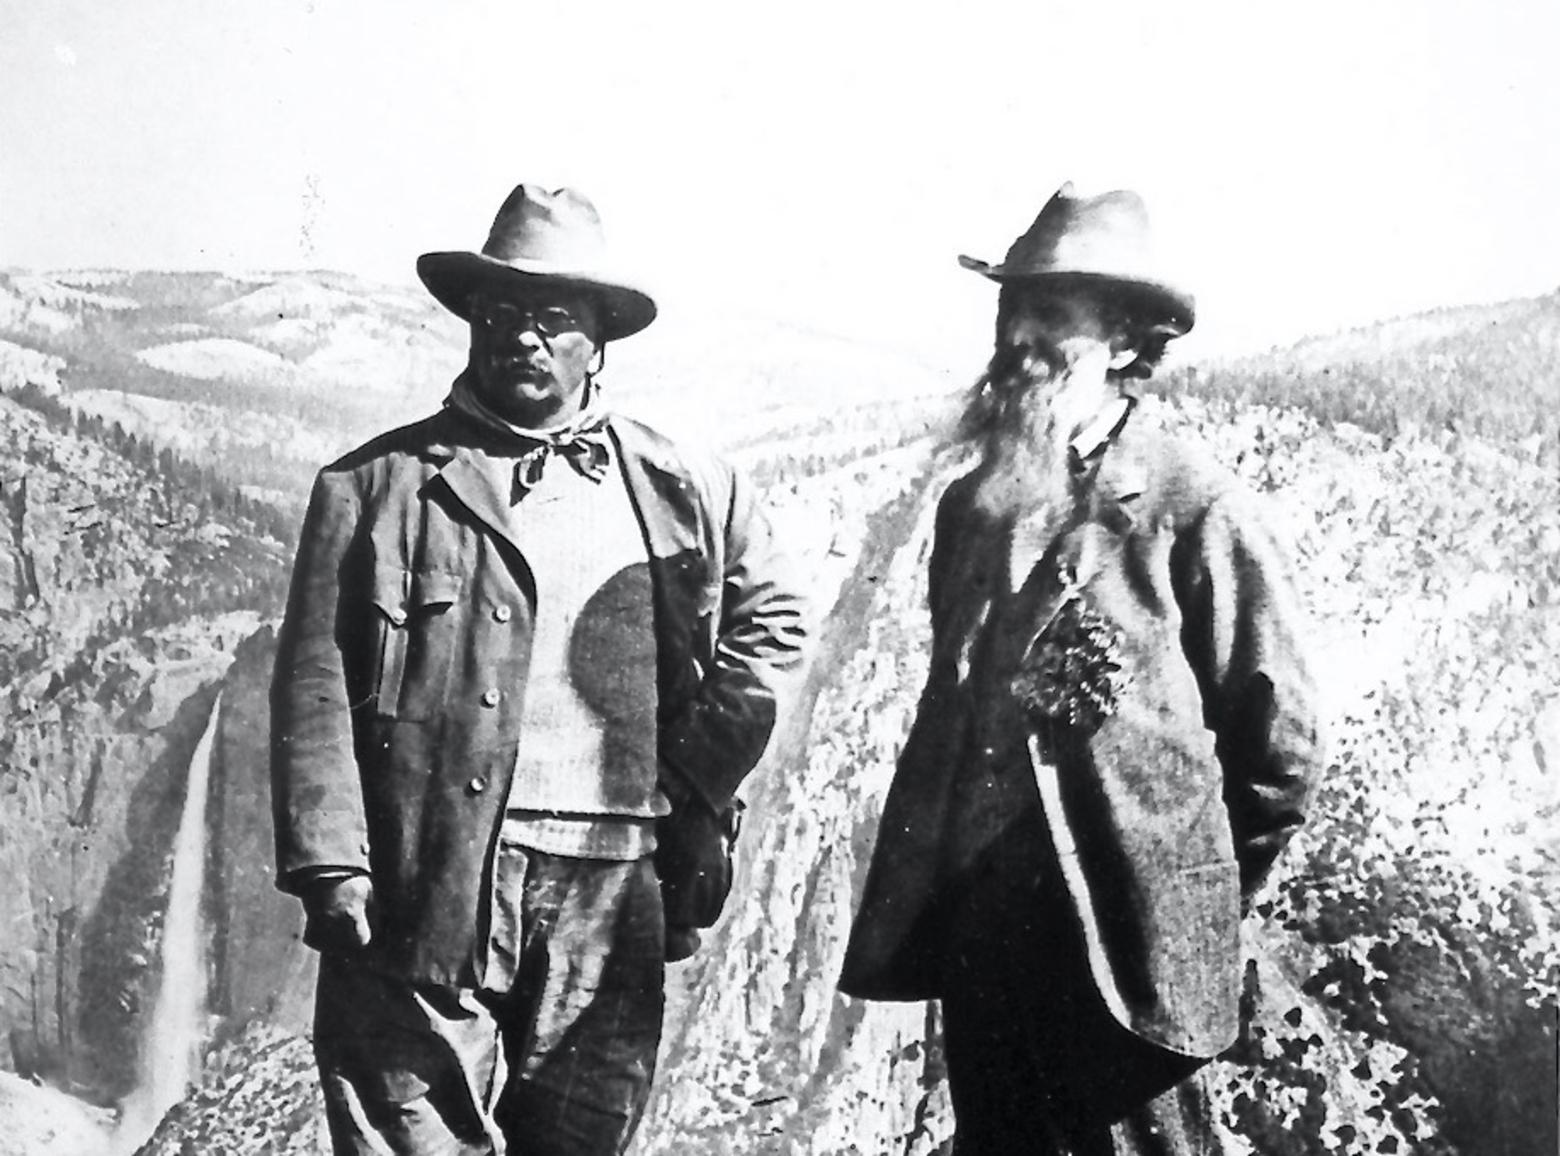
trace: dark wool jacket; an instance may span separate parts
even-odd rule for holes
[[[1035,630],[1057,604],[1061,581],[1041,581],[1059,560],[1088,558],[1076,575],[1084,604],[1120,631],[1115,659],[1126,679],[1114,709],[1094,733],[1055,737],[981,669],[995,651],[983,626],[994,607],[993,588],[1009,583],[1008,527],[972,504],[978,472],[953,482],[940,504],[929,574],[933,640],[929,676],[884,807],[876,846],[848,946],[841,986],[848,994],[877,999],[924,999],[942,995],[950,918],[965,875],[1023,807],[1039,809],[1048,838],[1052,882],[1067,892],[1095,985],[1119,1023],[1145,1040],[1191,1056],[1214,1056],[1236,1038],[1241,971],[1238,930],[1242,906],[1300,823],[1322,760],[1315,688],[1305,658],[1305,631],[1280,548],[1259,499],[1222,470],[1174,440],[1129,427],[1098,468],[1091,516],[1084,524],[1013,564],[1034,607],[1018,634]],[[970,809],[971,782],[995,792],[996,804]]]
[[[317,478],[302,532],[272,685],[272,781],[279,887],[292,891],[316,867],[369,870],[375,887],[375,935],[367,953],[375,967],[414,981],[469,985],[495,842],[518,748],[536,590],[509,518],[511,494],[487,457],[507,451],[466,419],[447,409],[421,422],[390,432],[324,469]],[[645,540],[652,581],[658,697],[658,750],[663,764],[719,809],[762,755],[773,728],[778,687],[797,666],[807,631],[804,601],[786,572],[748,483],[716,459],[689,453],[636,422],[614,416],[609,428]]]

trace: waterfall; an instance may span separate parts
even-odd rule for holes
[[[190,762],[186,797],[174,844],[171,875],[161,943],[160,982],[142,1038],[137,1086],[125,1099],[115,1145],[117,1152],[132,1153],[148,1138],[168,1109],[183,1098],[190,1083],[198,1081],[206,1024],[206,956],[201,914],[205,855],[206,809],[211,763],[220,714],[221,697],[219,693]]]

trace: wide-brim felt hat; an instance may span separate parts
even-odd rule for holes
[[[517,185],[500,208],[481,252],[445,251],[425,253],[416,261],[419,276],[432,295],[454,314],[469,321],[472,297],[480,289],[498,296],[529,296],[548,288],[595,298],[601,311],[602,341],[622,339],[643,329],[655,319],[658,309],[650,295],[612,265],[607,253],[604,232],[595,206],[583,195],[568,187],[551,190],[532,184]]]
[[[1173,335],[1188,333],[1195,323],[1195,298],[1162,271],[1155,254],[1147,212],[1142,200],[1134,191],[1117,190],[1090,197],[1078,197],[1070,182],[1062,186],[1044,206],[1030,228],[1014,242],[999,265],[960,255],[959,264],[1004,285],[1030,283],[1062,290],[1084,290],[1128,305],[1141,322]]]

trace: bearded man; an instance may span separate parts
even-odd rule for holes
[[[1286,557],[1256,496],[1190,446],[1133,427],[1134,380],[1150,375],[1169,341],[1192,328],[1194,300],[1154,268],[1143,202],[1127,190],[1079,198],[1068,185],[1059,190],[999,265],[960,260],[1000,284],[994,357],[968,403],[962,433],[980,459],[941,499],[928,577],[933,636],[929,676],[887,800],[840,982],[844,992],[868,999],[940,999],[959,1156],[1026,1153],[1208,1153],[1222,1150],[1203,1066],[1237,1039],[1242,966],[1238,931],[1244,908],[1303,817],[1321,761],[1316,701]]]
[[[433,296],[471,326],[470,360],[434,416],[383,435],[320,472],[304,525],[274,672],[272,769],[279,885],[303,901],[307,942],[321,952],[314,1039],[335,1153],[604,1156],[626,1149],[649,1095],[663,1019],[665,963],[688,956],[727,895],[733,794],[769,742],[781,683],[797,668],[807,633],[804,602],[747,481],[722,462],[611,411],[594,375],[606,343],[636,334],[655,319],[655,302],[610,263],[595,206],[574,190],[518,185],[500,209],[483,250],[425,253],[417,270]]]

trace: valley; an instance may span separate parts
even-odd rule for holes
[[[138,1084],[140,1046],[163,961],[173,845],[198,740],[215,717],[199,929],[209,993],[201,1080],[139,1148],[143,1154],[323,1152],[306,1030],[312,965],[292,902],[271,889],[265,690],[302,492],[314,467],[374,429],[425,411],[459,364],[458,336],[413,294],[328,275],[101,274],[0,276],[0,712],[0,867],[17,885],[0,894],[0,1069],[78,1099],[94,1129]],[[1199,442],[1268,497],[1296,552],[1326,682],[1332,760],[1313,823],[1294,843],[1248,921],[1248,1027],[1220,1087],[1225,1125],[1253,1151],[1289,1156],[1372,1152],[1513,1156],[1554,1149],[1555,998],[1560,988],[1560,789],[1560,296],[1402,321],[1255,359],[1170,373],[1134,417]],[[951,1133],[936,1007],[853,1002],[832,987],[880,807],[926,668],[925,562],[935,498],[964,464],[942,445],[962,381],[888,351],[754,323],[714,354],[654,344],[607,367],[622,408],[720,444],[753,476],[829,611],[820,653],[765,762],[743,789],[749,808],[731,905],[695,959],[673,970],[659,1081],[634,1153],[935,1153]],[[0,1085],[0,1134],[25,1135],[42,1101]],[[38,1156],[87,1151],[62,1131]]]

